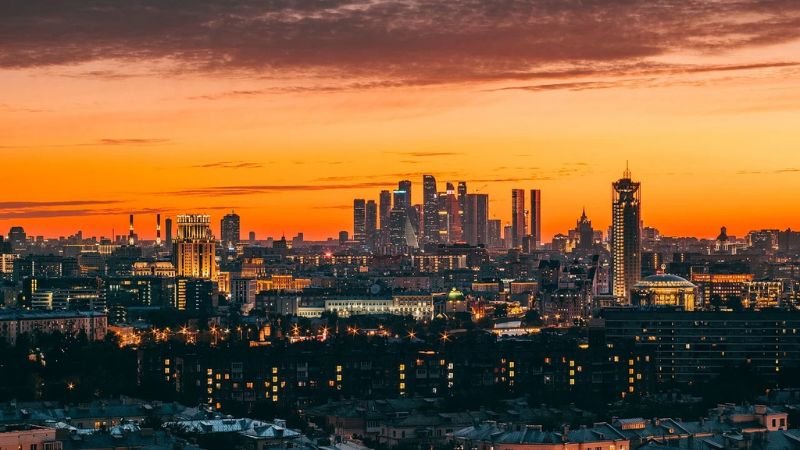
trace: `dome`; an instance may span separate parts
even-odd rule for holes
[[[447,300],[450,301],[463,301],[465,298],[464,294],[460,291],[455,288],[451,288],[453,289],[448,293]]]
[[[676,275],[670,274],[657,274],[646,277],[634,285],[634,288],[670,287],[695,288],[696,286],[686,279]]]

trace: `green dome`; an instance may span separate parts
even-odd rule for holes
[[[465,298],[464,294],[460,291],[458,290],[454,287],[448,294],[447,299],[449,301],[463,301]]]

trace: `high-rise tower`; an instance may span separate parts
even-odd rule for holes
[[[240,230],[240,216],[233,211],[230,213],[225,215],[221,220],[221,239],[223,247],[227,249],[234,249],[241,239]]]
[[[526,233],[525,195],[525,189],[512,189],[512,200],[511,223],[511,237],[510,244],[512,248],[521,247]]]
[[[171,249],[172,247],[173,242],[172,237],[172,224],[173,222],[171,218],[167,218],[165,221],[165,238],[166,236],[165,244],[168,249]]]
[[[630,288],[640,279],[642,259],[641,248],[641,208],[640,183],[632,181],[630,169],[626,168],[622,178],[612,184],[612,223],[611,246],[611,291],[614,296],[620,298],[630,299]]]
[[[177,235],[174,246],[173,259],[178,277],[201,278],[216,280],[216,262],[215,258],[216,246],[215,240],[210,228],[210,216],[205,214],[186,214],[177,216]]]
[[[532,189],[530,192],[530,233],[532,240],[532,245],[533,249],[537,249],[541,247],[541,191],[538,189]]]
[[[390,215],[392,208],[392,193],[388,190],[381,190],[379,198],[379,208],[380,228],[383,230],[388,230],[390,227]]]
[[[439,210],[437,198],[437,184],[434,175],[423,175],[423,232],[424,242],[429,243],[435,243],[439,241]]]
[[[377,212],[378,210],[376,202],[374,200],[370,200],[366,202],[365,211],[365,229],[367,242],[370,246],[374,245],[377,234]]]
[[[363,245],[366,241],[366,203],[364,199],[354,199],[353,204],[353,240]]]
[[[489,242],[488,217],[488,211],[489,199],[488,194],[466,194],[464,210],[464,231],[465,241],[470,245],[474,246],[481,245],[488,246]]]

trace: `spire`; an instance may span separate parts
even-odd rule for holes
[[[584,220],[587,218],[585,210],[585,205],[582,209],[582,212],[581,219]]]
[[[626,168],[623,175],[623,179],[630,179],[632,178],[630,169],[629,168],[629,163],[627,159],[626,161]]]

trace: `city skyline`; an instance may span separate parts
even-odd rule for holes
[[[394,186],[399,178],[415,181],[414,203],[420,203],[422,174],[434,174],[440,182],[466,179],[474,192],[489,193],[492,211],[510,211],[510,188],[541,189],[546,198],[542,232],[544,240],[571,225],[583,206],[599,229],[610,223],[607,182],[617,177],[625,159],[647,187],[645,219],[668,234],[713,237],[722,224],[738,236],[750,229],[800,227],[800,214],[791,205],[800,186],[797,123],[800,53],[800,12],[795,2],[751,0],[705,7],[702,2],[561,2],[513,1],[494,6],[483,2],[320,2],[269,5],[243,0],[235,8],[223,12],[207,1],[188,9],[164,3],[139,8],[136,1],[106,9],[85,5],[4,5],[0,60],[0,83],[5,87],[0,105],[0,153],[7,170],[0,209],[0,230],[22,222],[33,234],[64,235],[80,229],[98,235],[125,227],[127,214],[240,211],[244,228],[263,236],[302,231],[313,239],[331,236],[348,227],[351,199]],[[451,17],[446,26],[422,17]],[[507,213],[495,216],[508,223]]]
[[[343,215],[341,226],[314,227],[313,222],[299,223],[297,229],[284,227],[266,229],[266,226],[252,225],[255,217],[260,217],[259,208],[217,207],[203,207],[188,205],[184,208],[148,208],[125,211],[121,210],[59,209],[123,203],[116,201],[100,201],[30,202],[20,201],[0,202],[0,210],[20,210],[21,213],[0,214],[0,227],[22,226],[30,236],[43,236],[47,238],[70,235],[80,231],[86,236],[104,237],[125,236],[130,240],[132,218],[139,217],[135,226],[136,239],[156,240],[160,215],[168,219],[186,213],[210,214],[214,220],[210,230],[221,240],[222,228],[215,223],[232,214],[256,210],[256,214],[242,214],[241,232],[255,232],[258,239],[289,237],[301,233],[309,240],[335,239],[341,230],[353,234],[353,206],[351,198],[350,203],[332,208],[321,205],[322,214],[316,217],[322,223],[340,223],[339,216]],[[548,242],[555,236],[567,232],[580,214],[585,213],[595,224],[596,229],[606,231],[611,225],[612,203],[607,201],[593,209],[584,204],[573,211],[572,205],[552,204],[547,191],[534,183],[514,180],[497,182],[502,185],[511,184],[506,192],[469,188],[469,194],[487,194],[489,201],[489,220],[499,219],[504,227],[512,224],[513,190],[525,191],[522,196],[543,191],[546,198],[542,216],[542,242]],[[733,220],[710,224],[700,224],[702,234],[674,234],[668,221],[661,224],[648,220],[650,215],[661,216],[648,197],[643,208],[643,226],[658,228],[664,235],[680,237],[716,238],[722,225],[733,235],[742,236],[751,231],[762,229],[797,229],[788,222],[780,224],[770,215],[767,226],[739,225]],[[397,184],[410,182],[413,187],[411,205],[424,206],[424,177],[432,174],[425,172],[416,179],[395,181],[385,185],[376,183],[375,187],[361,187],[355,192],[366,201],[378,202],[381,192],[388,191],[398,195]],[[525,235],[530,234],[530,198],[523,198]],[[444,188],[455,181],[434,179],[437,187]],[[111,229],[106,230],[94,224],[98,222],[110,223]],[[93,225],[87,227],[81,219],[91,216]],[[77,219],[79,228],[71,229],[72,221],[66,219]],[[55,230],[50,235],[40,229]],[[650,189],[644,189],[645,197]],[[470,180],[464,180],[471,186]],[[498,205],[504,205],[500,211]],[[486,192],[497,192],[492,195]]]

